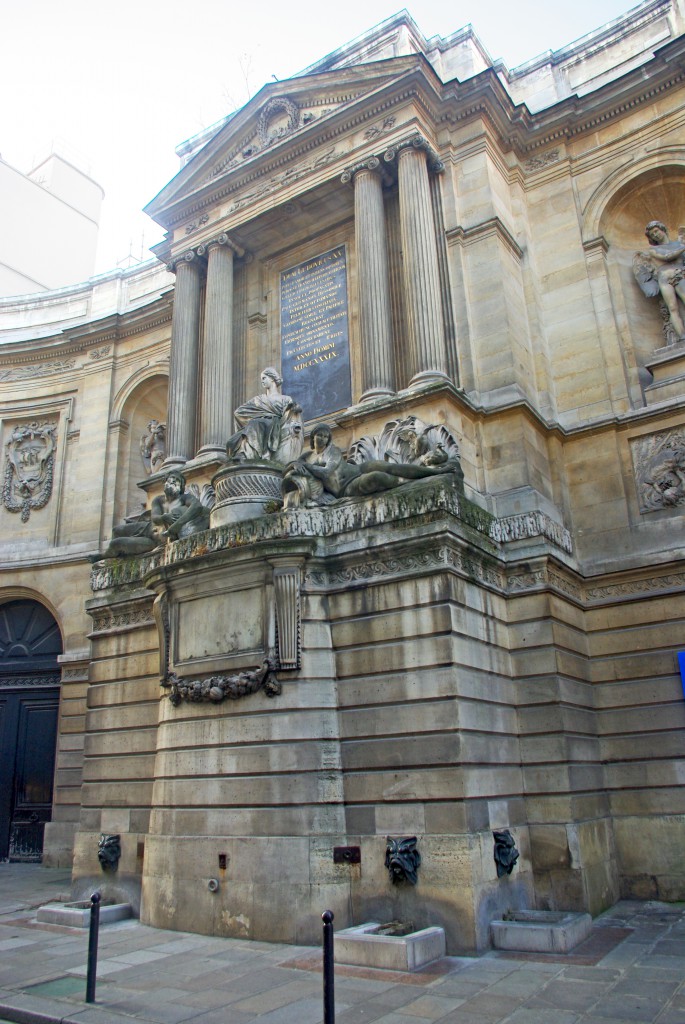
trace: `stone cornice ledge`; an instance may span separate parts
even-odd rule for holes
[[[573,553],[570,533],[541,511],[526,513],[498,520],[463,496],[447,477],[432,481],[416,483],[370,498],[348,499],[329,507],[292,510],[259,517],[239,524],[218,527],[168,545],[161,552],[136,558],[118,559],[97,564],[91,572],[91,588],[96,592],[143,581],[151,573],[162,568],[221,551],[278,541],[292,541],[334,537],[369,528],[376,528],[387,524],[420,525],[421,521],[430,522],[445,515],[453,517],[482,536],[485,550],[496,558],[502,545],[525,539],[543,538],[566,553]]]

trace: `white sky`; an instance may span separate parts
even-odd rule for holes
[[[137,258],[150,256],[146,248],[161,239],[161,230],[140,211],[179,169],[174,146],[240,107],[268,81],[287,78],[406,6],[425,35],[449,35],[470,21],[490,55],[513,68],[548,49],[558,49],[634,7],[632,0],[578,0],[562,5],[530,0],[483,0],[478,4],[432,0],[344,0],[334,3],[262,0],[77,0],[4,0],[0,41],[0,153],[5,161],[26,173],[54,147],[91,175],[105,190],[96,273],[112,269],[132,251]]]

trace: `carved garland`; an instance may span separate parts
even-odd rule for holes
[[[266,146],[296,131],[300,124],[300,116],[299,109],[293,101],[286,97],[276,97],[269,100],[260,113],[257,129],[258,135],[262,146]],[[283,111],[288,117],[287,123],[283,128],[270,132],[269,127],[275,115]]]
[[[255,693],[262,689],[268,697],[279,696],[283,688],[275,674],[276,666],[274,659],[266,658],[260,669],[244,671],[230,676],[213,676],[203,679],[182,679],[171,673],[162,685],[170,688],[169,699],[173,706],[178,706],[184,701],[195,703],[206,702],[219,703],[226,699],[233,700]]]

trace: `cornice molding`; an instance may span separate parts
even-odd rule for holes
[[[468,245],[484,237],[495,235],[503,242],[517,261],[519,262],[523,259],[524,251],[518,244],[513,236],[498,216],[496,216],[478,224],[467,228],[458,226],[444,233],[448,242],[455,241],[462,245]]]
[[[9,343],[0,349],[0,367],[16,367],[18,363],[28,362],[35,364],[54,362],[87,353],[90,357],[90,350],[103,348],[124,338],[154,330],[171,322],[173,303],[173,290],[169,289],[159,298],[143,306],[121,313],[114,313],[98,320],[64,328],[58,333],[52,336]],[[89,358],[86,368],[96,369],[101,360]]]

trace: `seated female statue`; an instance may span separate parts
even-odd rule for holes
[[[300,406],[290,397],[281,394],[282,378],[275,368],[268,367],[261,373],[261,381],[265,394],[255,396],[239,407],[234,414],[236,431],[227,441],[227,453],[230,458],[238,461],[255,460],[275,461],[286,464],[299,457],[303,443],[303,429]]]

